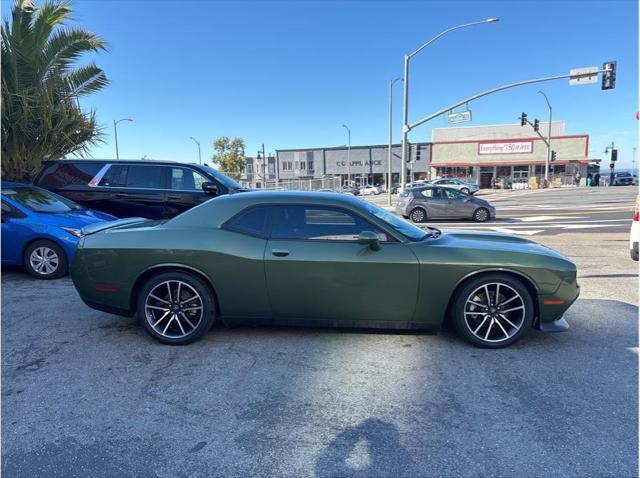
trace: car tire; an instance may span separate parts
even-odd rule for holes
[[[452,304],[452,314],[451,318],[454,328],[463,339],[478,347],[495,349],[509,346],[518,341],[531,327],[533,322],[535,309],[533,300],[528,290],[521,281],[507,274],[499,274],[484,275],[466,282],[455,293]],[[499,298],[496,302],[496,292]]]
[[[489,210],[483,207],[482,207],[475,209],[473,216],[473,220],[477,222],[485,222],[490,218],[490,214]]]
[[[470,194],[470,190],[468,188],[464,187],[460,189],[461,192],[466,194],[468,195]]]
[[[215,300],[209,287],[204,281],[192,274],[176,271],[158,274],[146,282],[139,293],[137,303],[137,315],[144,328],[155,339],[162,343],[170,345],[186,345],[199,339],[208,332],[215,320]]]
[[[65,252],[59,245],[52,241],[48,240],[39,240],[30,244],[26,249],[23,256],[23,263],[25,268],[30,275],[36,279],[47,280],[60,278],[66,275],[68,271],[68,261]]]
[[[417,207],[411,211],[410,216],[409,216],[412,222],[417,223],[421,223],[425,222],[427,218],[427,214],[426,210],[420,207]]]

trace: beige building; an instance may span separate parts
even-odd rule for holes
[[[521,182],[530,182],[535,177],[538,184],[542,182],[547,158],[547,147],[545,143],[529,125],[523,127],[517,124],[434,129],[429,166],[431,177],[458,177],[478,184],[482,187],[491,187],[492,177],[499,184],[509,184]],[[564,121],[552,122],[551,131],[551,149],[556,152],[556,160],[549,165],[549,177],[564,183],[571,182],[577,170],[586,179],[589,164],[595,164],[600,160],[592,160],[588,158],[589,135],[566,135]],[[546,139],[548,129],[546,124],[540,124],[540,132]]]

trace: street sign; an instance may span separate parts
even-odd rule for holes
[[[467,111],[455,112],[450,112],[448,115],[448,122],[450,123],[454,123],[467,122],[472,120],[472,115],[470,110],[465,110]]]
[[[593,83],[597,83],[598,79],[598,67],[586,67],[584,68],[570,69],[570,85],[572,86]]]

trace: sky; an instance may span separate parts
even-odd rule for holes
[[[197,162],[197,147],[190,136],[201,142],[203,162],[210,160],[213,139],[222,135],[243,137],[247,145],[246,154],[253,157],[264,142],[267,153],[278,149],[345,145],[347,138],[343,123],[351,128],[353,145],[386,144],[388,136],[388,81],[403,75],[403,56],[448,27],[496,16],[501,21],[452,31],[411,59],[409,113],[410,123],[479,92],[511,82],[568,73],[571,68],[597,66],[614,59],[618,66],[616,89],[603,91],[598,84],[574,86],[563,80],[515,88],[470,103],[474,125],[516,123],[521,112],[546,121],[548,112],[544,98],[536,92],[542,88],[552,103],[554,120],[566,120],[567,134],[590,134],[589,155],[609,163],[603,149],[613,141],[618,150],[618,168],[630,167],[638,136],[638,7],[635,1],[401,1],[155,1],[75,0],[73,24],[93,31],[106,41],[109,49],[82,60],[93,60],[106,72],[111,84],[101,92],[81,99],[82,108],[94,109],[105,133],[105,142],[90,151],[95,158],[115,158],[113,119],[133,118],[118,125],[120,157]],[[410,132],[410,141],[430,141],[432,129],[449,126],[442,116]],[[402,87],[398,82],[394,89],[394,142],[401,140]],[[2,0],[4,18],[13,2]]]

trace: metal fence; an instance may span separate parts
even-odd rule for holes
[[[341,178],[338,176],[329,176],[319,179],[299,179],[281,180],[277,182],[271,181],[265,185],[265,190],[281,190],[304,191],[316,191],[324,189],[331,190],[338,190],[341,186]]]

